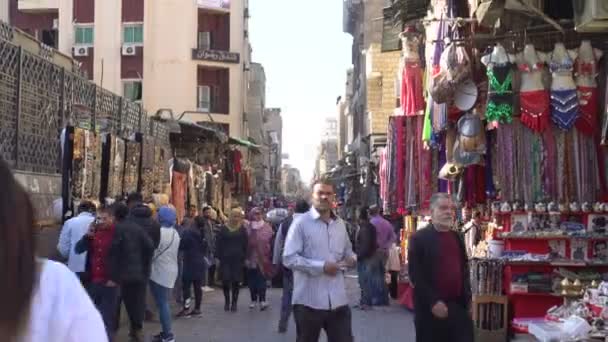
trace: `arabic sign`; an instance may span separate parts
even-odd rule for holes
[[[197,0],[198,6],[208,8],[220,9],[229,10],[230,8],[230,0]]]
[[[201,60],[217,62],[233,63],[238,64],[240,61],[240,54],[238,53],[226,51],[213,50],[197,49],[192,49],[192,58],[195,60]]]

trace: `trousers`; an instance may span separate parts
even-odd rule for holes
[[[247,269],[247,276],[248,286],[250,291],[251,297],[252,302],[266,302],[266,291],[267,289],[266,280],[259,268]]]
[[[109,341],[112,341],[117,330],[116,318],[119,296],[119,287],[109,287],[99,283],[90,283],[88,287],[88,293],[102,317],[105,326]]]
[[[293,310],[296,323],[296,331],[297,335],[296,342],[318,342],[321,330],[325,330],[328,342],[354,342],[352,331],[352,316],[350,308],[346,305],[333,310],[318,310],[302,305],[294,305]]]
[[[194,289],[195,309],[200,311],[202,299],[202,290],[203,280],[198,280],[183,278],[182,283],[183,288],[182,288],[184,307],[185,307],[187,301],[190,297],[190,291],[193,286]]]
[[[292,307],[293,283],[293,274],[284,269],[283,274],[283,288],[281,304],[281,310],[279,324],[279,329],[286,329],[288,324],[289,319],[292,313]]]
[[[130,322],[130,332],[140,332],[143,328],[143,322],[145,314],[145,305],[147,282],[130,282],[121,284],[121,289],[120,302],[124,303]],[[117,326],[120,319],[120,306],[118,306],[117,322]]]
[[[163,334],[168,335],[172,335],[171,320],[171,315],[169,303],[169,296],[171,289],[165,287],[153,281],[150,281],[150,288],[158,309],[159,313],[159,317],[162,328]]]

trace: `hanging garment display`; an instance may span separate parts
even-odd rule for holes
[[[139,174],[141,157],[141,144],[137,142],[130,141],[126,143],[126,150],[124,179],[123,190],[127,194],[138,191]]]
[[[552,73],[551,96],[551,117],[556,126],[564,130],[569,130],[574,124],[579,115],[579,107],[576,88],[572,73],[574,64],[571,56],[562,43],[556,43],[554,49],[551,53],[549,59],[549,66]]]
[[[408,116],[420,115],[424,114],[425,103],[423,96],[423,71],[419,55],[420,47],[420,36],[413,26],[408,26],[401,35],[403,55],[402,63],[401,94],[401,108],[403,115]]]
[[[107,195],[110,198],[117,198],[121,197],[123,193],[122,188],[125,163],[125,144],[123,139],[119,137],[111,136],[109,137],[110,149],[109,157],[110,157],[108,176]]]
[[[188,175],[184,173],[173,171],[172,178],[172,194],[171,201],[176,209],[177,219],[177,223],[181,224],[185,216],[186,210],[185,208],[186,204],[186,199],[187,183]]]
[[[157,160],[155,160],[156,153],[155,152],[155,139],[148,136],[144,136],[142,141],[141,148],[142,148],[141,165],[141,193],[143,198],[146,203],[152,201],[152,195],[154,192],[155,178],[155,174],[154,170]]]
[[[582,133],[589,136],[594,135],[598,123],[599,105],[599,99],[596,78],[598,75],[598,60],[603,55],[602,51],[592,47],[589,40],[583,40],[577,52],[577,56],[574,68],[580,109],[580,115],[575,124],[576,128]]]
[[[486,111],[486,117],[489,122],[510,123],[512,120],[513,107],[512,84],[512,79],[513,75],[512,68],[512,64],[509,62],[502,64],[497,64],[491,61],[487,69],[487,75],[489,84],[488,97],[488,101]]]
[[[543,75],[545,64],[543,60],[544,55],[536,51],[534,45],[530,44],[526,44],[523,51],[517,55],[517,65],[521,75],[521,85],[519,94],[521,122],[530,129],[536,132],[542,132],[547,128],[550,122],[550,95],[548,89],[546,89],[543,83]]]
[[[79,128],[74,128],[74,135],[73,156],[72,169],[72,196],[75,201],[86,200],[99,200],[101,181],[101,170],[102,148],[101,140],[97,138],[95,133]]]

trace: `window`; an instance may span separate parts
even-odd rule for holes
[[[200,111],[206,112],[210,112],[211,110],[211,87],[203,85],[197,87],[197,109]]]
[[[94,41],[94,28],[91,26],[77,26],[75,29],[75,44],[78,45],[93,45]]]
[[[130,24],[123,26],[123,43],[128,44],[143,44],[143,24]]]
[[[140,80],[133,80],[131,81],[123,81],[123,97],[128,100],[133,101],[141,101],[142,99],[142,81]]]
[[[198,32],[198,49],[201,50],[207,50],[211,49],[211,32]]]

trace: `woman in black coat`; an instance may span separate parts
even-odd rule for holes
[[[240,284],[243,278],[243,271],[247,254],[248,238],[247,232],[243,225],[244,214],[241,208],[234,208],[230,213],[227,224],[221,227],[216,239],[216,256],[219,261],[219,277],[222,282],[225,301],[225,311],[236,311]],[[232,293],[232,299],[229,297]]]
[[[197,216],[194,220],[194,224],[184,230],[181,235],[180,249],[183,257],[182,284],[183,302],[184,306],[178,316],[187,316],[185,315],[197,316],[201,315],[202,288],[206,273],[208,264],[207,260],[210,250],[208,234],[206,227],[207,223],[203,217]],[[190,312],[190,290],[192,286],[194,288],[195,308]]]

